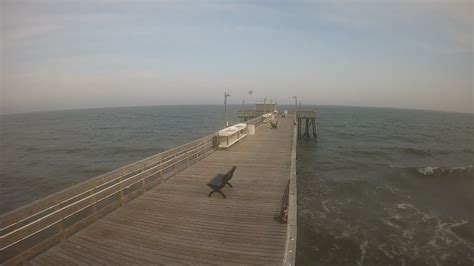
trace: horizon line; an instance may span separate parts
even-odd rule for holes
[[[105,109],[122,108],[145,107],[176,106],[221,106],[225,105],[221,103],[218,104],[214,103],[205,103],[201,104],[168,104],[146,105],[135,105],[113,106],[92,107],[80,108],[56,109],[46,110],[19,112],[14,112],[0,113],[0,116],[18,115],[25,114],[30,114],[52,112],[70,111],[91,110]],[[408,107],[377,106],[355,105],[333,104],[317,104],[312,103],[308,104],[301,104],[301,106],[310,106],[333,107],[346,107],[363,108],[386,109],[402,110],[423,111],[460,114],[474,115],[474,110],[469,112],[442,110],[428,109]],[[277,106],[279,105],[290,106],[294,106],[294,103],[281,103],[276,102]],[[229,106],[243,106],[242,104],[230,103],[232,104],[226,104]],[[244,106],[255,106],[256,103],[252,103],[244,105]]]

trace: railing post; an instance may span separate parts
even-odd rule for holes
[[[94,222],[96,219],[97,221],[97,200],[93,203],[92,208],[92,214]]]
[[[124,189],[123,187],[120,191],[120,198],[121,206],[125,205],[124,204],[124,196],[123,189]]]
[[[186,169],[189,168],[189,151],[193,150],[192,149],[188,149],[186,153]]]
[[[177,163],[176,159],[177,157],[175,153],[174,156],[174,174],[177,174]]]
[[[58,223],[58,229],[60,236],[62,242],[65,238],[64,229],[64,219],[61,219]]]

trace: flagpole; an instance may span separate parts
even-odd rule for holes
[[[248,90],[248,94],[251,95],[253,95],[253,90]],[[254,101],[256,105],[256,100],[254,100]]]
[[[225,109],[224,113],[225,121],[225,127],[229,126],[228,125],[227,116],[227,97],[228,97],[231,95],[226,92],[224,94],[224,101]]]

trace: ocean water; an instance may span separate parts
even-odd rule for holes
[[[300,140],[298,147],[298,235],[297,264],[302,265],[474,265],[474,115],[424,111],[349,107],[303,106],[318,111],[318,140]],[[113,108],[44,112],[0,116],[0,213],[4,213],[37,199],[108,171],[214,132],[223,127],[223,107],[219,105],[204,106],[174,106]],[[230,105],[229,118],[231,123],[237,122],[236,113],[242,106]],[[289,105],[280,109],[294,110]]]
[[[210,134],[224,127],[224,106],[167,106],[110,108],[58,111],[6,115],[0,116],[0,214],[17,208],[27,203],[122,166]],[[238,122],[236,115],[241,106],[232,105],[227,108],[230,123]]]
[[[342,107],[320,107],[318,115],[318,141],[300,141],[298,148],[298,232],[297,265],[474,265],[474,115],[424,111]]]

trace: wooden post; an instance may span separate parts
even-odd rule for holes
[[[317,138],[316,125],[315,118],[312,119],[313,123],[312,127],[313,125],[313,134],[314,138]]]
[[[307,118],[308,122],[307,120],[308,127],[308,131],[307,129],[308,133],[307,138],[309,139],[311,135],[310,134],[310,133],[312,129],[312,120],[311,118]]]
[[[301,137],[301,120],[298,116],[297,121],[297,131],[298,139],[302,138]]]
[[[299,130],[300,132],[299,137],[302,138],[303,136],[303,119],[301,118],[299,118]]]
[[[301,132],[302,130],[301,138],[304,138],[305,137],[305,133],[303,124],[304,122],[303,123],[304,119],[305,118],[301,118],[302,125],[301,126]]]
[[[302,122],[302,118],[299,118],[298,127],[299,125],[299,133],[300,131],[299,136],[299,138],[302,138],[303,134],[302,129],[303,131]]]
[[[58,229],[60,236],[62,242],[66,237],[65,238],[64,227],[64,219],[63,219],[59,221],[58,225]]]
[[[92,214],[94,222],[96,219],[97,221],[97,200],[96,200],[93,205],[92,208],[92,210],[93,214]]]
[[[123,206],[125,202],[124,201],[124,194],[123,189],[125,188],[122,188],[121,192],[120,190],[120,200],[121,206]]]
[[[174,157],[174,161],[173,159],[174,163],[174,174],[178,173],[177,172],[177,163],[176,159],[177,157],[175,153]]]
[[[306,136],[305,132],[306,134],[306,128],[303,128],[303,125],[301,125],[302,136],[300,137],[304,138]],[[306,122],[306,121],[306,120],[303,119],[305,118],[301,118],[301,120],[302,124]],[[303,122],[303,121],[305,121],[305,122]]]
[[[304,138],[305,136],[304,128],[302,124],[305,122],[303,122],[304,120],[303,119],[305,118],[300,118],[301,122],[301,127],[300,125],[301,133],[301,138]]]
[[[311,119],[307,118],[306,119],[307,131],[306,129],[307,133],[307,138],[309,139],[310,138],[310,134],[309,133],[310,127],[309,122],[310,124],[310,120]]]

